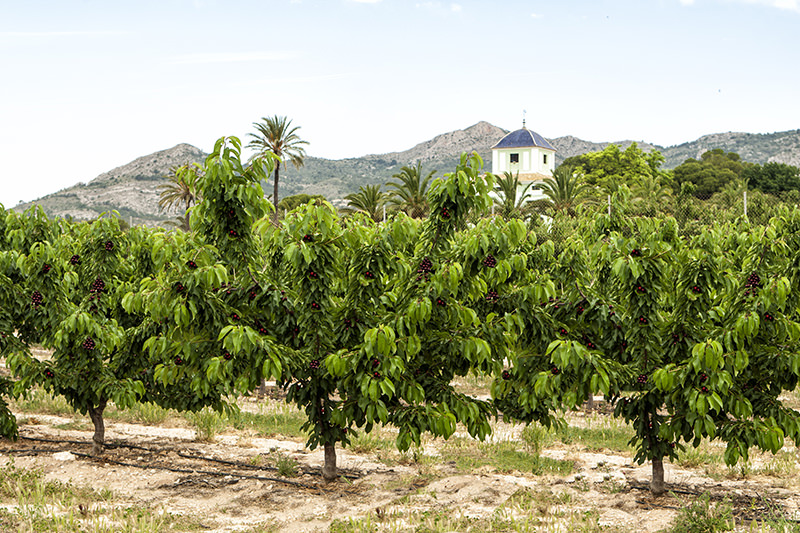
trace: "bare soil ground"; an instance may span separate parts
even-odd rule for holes
[[[575,468],[568,476],[542,475],[484,466],[467,473],[448,461],[404,460],[387,463],[372,453],[357,454],[338,449],[342,479],[325,485],[318,472],[323,461],[322,450],[308,451],[300,439],[259,437],[228,430],[209,443],[195,442],[195,431],[186,427],[148,426],[107,421],[106,442],[111,445],[101,458],[89,458],[91,432],[87,429],[55,429],[56,425],[69,423],[72,419],[49,415],[27,416],[21,428],[22,439],[15,443],[0,439],[0,465],[12,460],[17,468],[40,469],[47,479],[114,491],[114,505],[145,505],[171,513],[195,517],[196,530],[209,532],[258,531],[304,532],[325,531],[355,522],[365,528],[352,531],[448,531],[425,524],[452,520],[454,530],[485,531],[492,519],[506,518],[531,526],[524,531],[662,531],[670,526],[682,506],[709,491],[712,501],[725,499],[733,504],[738,531],[758,530],[758,522],[778,510],[791,520],[796,519],[799,502],[794,478],[747,475],[744,479],[710,478],[703,466],[684,468],[666,463],[666,480],[673,494],[654,499],[648,492],[649,465],[634,465],[628,453],[581,450],[580,445],[553,444],[542,451],[542,456],[575,461]],[[284,478],[267,459],[278,452],[298,462],[297,476]],[[495,438],[514,439],[521,427],[499,423]],[[436,457],[442,440],[427,442],[423,455]],[[481,524],[470,528],[470,518]],[[571,423],[581,424],[580,414]]]

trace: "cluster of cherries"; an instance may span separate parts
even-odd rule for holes
[[[231,315],[231,319],[235,321],[239,321],[241,317],[236,313],[232,313]]]
[[[176,282],[174,286],[175,290],[180,293],[184,291],[185,290],[185,286],[180,282]]]
[[[447,207],[443,207],[442,210],[441,214],[442,218],[447,219],[450,217],[450,213]]]
[[[425,281],[429,281],[430,275],[433,271],[433,267],[432,263],[430,259],[426,257],[421,262],[417,270],[417,274],[420,274],[416,277],[416,281],[421,281],[424,277]]]
[[[83,342],[81,345],[83,349],[89,350],[93,350],[96,346],[95,342],[91,337],[87,337]]]
[[[774,320],[774,316],[769,313],[770,312],[765,312],[764,315],[764,319],[768,321],[772,321]]]
[[[43,302],[43,298],[42,294],[38,291],[34,291],[31,296],[32,303],[34,307],[34,308],[38,308]]]
[[[638,318],[638,322],[643,325],[646,325],[648,322],[647,318],[642,316]]]
[[[321,305],[316,302],[312,302],[310,305],[311,309],[315,311],[317,311],[321,309]]]
[[[41,271],[43,274],[47,274],[51,269],[52,268],[50,264],[44,264],[41,270]]]
[[[78,265],[81,263],[79,255],[75,254],[76,255],[72,255],[69,261],[70,264],[73,265]]]
[[[316,359],[314,360],[313,360],[309,363],[309,367],[313,370],[316,370],[320,368],[320,361]]]
[[[560,372],[560,370],[555,366],[554,365],[551,369],[551,374],[554,375],[558,375]]]
[[[490,254],[486,256],[486,257],[482,262],[483,266],[487,267],[488,268],[493,268],[497,265],[497,261],[493,255]]]
[[[637,383],[641,385],[646,384],[648,380],[648,376],[645,374],[640,374],[637,378]]]
[[[236,230],[232,229],[231,228],[228,232],[229,236],[233,238],[237,238],[238,237],[238,233]]]
[[[195,261],[191,260],[190,260],[185,264],[191,269],[196,269],[198,265],[197,265]]]
[[[637,249],[633,249],[630,253],[631,256],[634,257],[639,257],[642,255],[641,250]]]
[[[90,293],[100,293],[105,292],[105,285],[104,281],[100,278],[96,278],[92,283],[90,287]]]
[[[109,241],[106,241],[104,245],[104,249],[109,252],[113,250],[115,245],[114,245],[113,241]]]
[[[699,286],[695,285],[691,287],[691,290],[695,293],[700,294],[698,293],[702,293],[702,289]]]
[[[233,359],[233,355],[230,352],[226,351],[223,355],[223,359],[227,361],[229,361]]]
[[[303,241],[308,243],[313,242],[313,238],[311,235],[307,234],[305,234],[302,238]]]
[[[368,279],[372,279],[375,277],[373,273],[370,271],[365,271],[364,273],[364,277]]]
[[[646,289],[641,285],[637,285],[636,290],[638,293],[642,294],[646,292]]]
[[[178,357],[175,357],[174,362],[176,365],[181,365],[185,362],[184,361],[180,356],[176,356]]]
[[[757,288],[761,287],[761,277],[756,273],[754,272],[749,275],[745,285],[746,288]]]
[[[499,297],[498,293],[494,290],[491,290],[486,293],[485,300],[490,303],[494,303],[498,301]]]
[[[744,286],[746,290],[744,292],[745,297],[756,294],[757,290],[762,287],[761,282],[761,278],[757,273],[753,272],[748,277],[746,282]]]
[[[318,273],[312,270],[309,270],[308,273],[308,277],[311,279],[318,279],[319,277]]]
[[[54,377],[54,373],[51,369],[47,369],[44,371],[44,375],[49,379],[51,379]]]
[[[436,300],[436,304],[441,307],[445,307],[446,306],[446,302],[445,300],[441,298],[437,298]]]
[[[508,370],[503,370],[501,375],[503,380],[509,380],[511,377],[511,375]]]
[[[418,268],[417,273],[427,274],[432,272],[432,263],[430,259],[426,257],[421,262]]]

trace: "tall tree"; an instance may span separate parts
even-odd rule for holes
[[[741,177],[747,180],[748,188],[758,190],[767,193],[776,193],[794,190],[800,190],[800,168],[783,163],[773,162],[768,162],[762,166],[757,164],[745,168],[741,173]]]
[[[524,214],[523,206],[531,195],[529,191],[534,182],[527,183],[520,191],[519,173],[513,174],[507,171],[501,176],[497,176],[494,191],[499,197],[493,202],[499,210],[499,214],[505,219],[512,218],[521,218]]]
[[[663,155],[657,149],[646,153],[634,142],[624,150],[614,144],[609,145],[602,151],[584,154],[567,159],[561,164],[572,166],[583,175],[586,182],[591,185],[597,185],[610,194],[614,193],[620,185],[626,185],[632,189],[646,176],[652,176],[660,179],[666,177],[666,172],[660,168],[664,161]]]
[[[562,164],[553,171],[553,177],[545,179],[541,186],[544,193],[549,198],[549,204],[557,211],[573,212],[574,208],[584,197],[589,184],[584,183],[581,177],[571,165],[564,165]]]
[[[185,231],[190,231],[189,210],[200,198],[197,186],[198,179],[202,173],[201,165],[195,164],[187,164],[171,169],[170,174],[165,177],[169,182],[156,187],[161,190],[158,205],[163,212],[172,209],[183,209],[183,216],[178,217],[181,229]]]
[[[413,218],[422,218],[427,216],[429,208],[426,194],[429,185],[436,171],[432,171],[423,177],[420,160],[415,167],[403,166],[400,172],[391,176],[396,179],[401,183],[389,182],[385,185],[393,187],[397,190],[392,191],[389,202],[397,206]]]
[[[386,193],[380,192],[380,185],[368,185],[359,187],[359,192],[348,194],[345,198],[348,204],[347,208],[341,210],[346,213],[359,212],[363,212],[376,222],[380,222],[383,218],[383,208],[386,202]]]
[[[249,134],[252,139],[247,146],[257,150],[256,158],[268,153],[274,154],[277,158],[275,164],[273,176],[274,180],[273,205],[275,206],[275,216],[277,217],[279,198],[279,176],[281,165],[285,165],[287,160],[293,164],[297,169],[304,165],[305,150],[302,146],[309,143],[300,139],[296,132],[300,127],[292,127],[291,122],[288,118],[276,116],[270,117],[262,117],[261,122],[252,124],[258,132],[257,134]]]
[[[642,177],[639,183],[633,187],[633,199],[648,214],[653,215],[661,208],[670,203],[672,199],[672,189],[666,185],[656,176],[648,175]]]
[[[723,149],[717,148],[703,153],[699,161],[691,158],[673,169],[673,173],[676,186],[680,187],[681,183],[690,182],[695,186],[695,196],[702,199],[707,199],[713,194],[719,192],[729,183],[742,175],[745,165],[740,159],[739,153],[731,152],[726,153]]]

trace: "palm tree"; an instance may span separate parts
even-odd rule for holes
[[[644,175],[633,189],[633,200],[638,203],[642,203],[645,210],[649,214],[654,214],[658,209],[669,205],[672,198],[672,192],[671,188],[663,184],[658,177],[651,175]]]
[[[158,203],[160,210],[165,211],[172,209],[183,209],[183,216],[177,217],[179,227],[185,231],[190,231],[189,216],[189,209],[200,200],[200,193],[198,189],[198,181],[202,173],[202,167],[196,163],[171,168],[170,174],[166,176],[168,183],[160,185],[156,188],[161,190]]]
[[[305,149],[301,146],[309,143],[300,139],[296,132],[300,127],[291,127],[291,120],[276,115],[272,117],[262,117],[261,123],[253,123],[254,127],[258,130],[258,134],[249,133],[252,139],[246,147],[257,149],[256,158],[266,153],[273,153],[277,158],[274,170],[274,190],[272,198],[275,209],[275,216],[277,217],[279,198],[279,175],[281,164],[285,165],[287,158],[297,169],[304,165]]]
[[[581,176],[576,173],[574,168],[570,165],[562,165],[553,170],[553,177],[544,179],[541,186],[543,192],[548,198],[548,204],[557,211],[565,211],[569,213],[573,213],[575,207],[584,197],[589,185],[581,181]]]
[[[358,193],[352,193],[345,196],[348,204],[347,208],[342,209],[343,212],[363,212],[375,221],[380,222],[383,218],[383,209],[388,195],[380,191],[380,185],[369,185],[365,186],[360,186]]]
[[[504,218],[521,218],[524,214],[524,204],[531,195],[529,191],[534,182],[529,183],[520,191],[519,173],[514,174],[505,171],[502,177],[498,175],[495,185],[495,190],[499,198],[495,199],[494,204],[499,210],[499,214]]]
[[[408,214],[413,218],[422,218],[426,216],[428,212],[427,191],[429,185],[436,171],[429,172],[423,179],[422,175],[421,163],[419,160],[415,167],[403,166],[400,172],[392,176],[392,178],[398,179],[401,183],[387,182],[387,186],[396,188],[398,190],[393,191],[388,201],[397,206]]]

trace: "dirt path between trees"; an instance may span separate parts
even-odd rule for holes
[[[219,435],[214,443],[196,443],[193,429],[108,422],[106,440],[112,445],[100,459],[89,458],[91,432],[78,430],[60,430],[53,427],[70,419],[38,414],[33,421],[22,425],[19,442],[0,441],[0,464],[13,460],[16,467],[42,469],[47,479],[114,491],[114,505],[147,505],[172,513],[198,517],[199,527],[208,532],[259,531],[303,532],[328,531],[334,520],[367,520],[378,530],[401,530],[412,518],[440,513],[480,519],[511,514],[518,520],[527,513],[541,524],[532,530],[553,530],[591,513],[596,530],[646,532],[663,530],[671,524],[682,505],[708,490],[714,499],[729,498],[743,530],[747,529],[746,519],[766,517],[768,504],[783,510],[789,518],[796,518],[800,500],[793,489],[794,480],[754,476],[743,479],[712,480],[699,469],[684,469],[666,463],[666,481],[676,494],[653,499],[646,490],[650,467],[632,464],[630,455],[590,452],[559,445],[542,450],[545,457],[575,460],[574,472],[566,476],[540,476],[519,472],[505,472],[485,466],[467,474],[446,462],[395,464],[388,466],[372,456],[338,449],[343,478],[336,483],[324,484],[318,471],[323,461],[322,450],[308,451],[301,441],[277,438],[260,438],[232,433]],[[298,463],[298,476],[286,479],[263,459],[278,452]],[[437,454],[435,440],[426,447],[426,453]],[[509,505],[522,495],[526,505]]]

